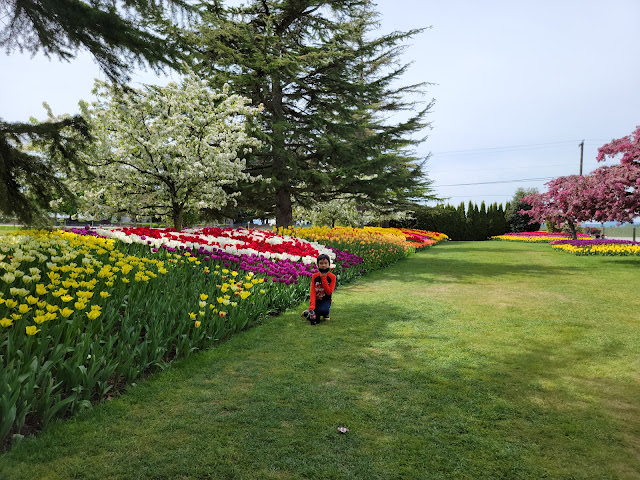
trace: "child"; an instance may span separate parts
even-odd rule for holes
[[[336,285],[336,276],[330,272],[330,258],[327,254],[322,254],[317,257],[317,264],[319,272],[314,273],[311,280],[310,307],[302,315],[311,321],[311,325],[316,325],[323,318],[328,321],[331,304],[331,297]]]

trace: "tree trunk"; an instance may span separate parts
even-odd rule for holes
[[[176,230],[181,231],[183,227],[183,208],[179,204],[175,203],[172,206],[172,215],[174,227]]]
[[[285,185],[281,185],[276,192],[276,227],[287,227],[292,225],[293,221],[291,195]]]
[[[573,222],[572,221],[568,221],[567,223],[569,227],[572,239],[575,240],[577,240],[577,234],[575,226]]]
[[[272,142],[273,164],[276,175],[280,183],[276,190],[276,227],[287,227],[293,224],[293,217],[291,195],[289,188],[289,184],[290,180],[285,170],[287,153],[286,148],[284,120],[282,84],[278,75],[274,74],[272,81],[272,100],[273,128]]]

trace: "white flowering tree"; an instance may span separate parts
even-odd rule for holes
[[[411,217],[410,212],[404,211],[381,212],[375,208],[377,206],[367,203],[358,203],[354,197],[350,195],[344,195],[333,200],[317,203],[310,208],[306,208],[296,205],[293,212],[295,221],[307,221],[315,225],[328,225],[332,227],[336,225],[356,227],[361,227],[367,224],[381,224],[390,220],[403,220]]]
[[[227,86],[220,91],[211,90],[207,84],[193,77],[188,77],[179,84],[171,83],[164,87],[144,86],[141,90],[116,88],[98,80],[94,92],[99,99],[90,106],[83,104],[84,115],[89,121],[96,141],[91,151],[85,152],[85,160],[94,176],[91,180],[85,179],[78,187],[82,193],[83,205],[79,212],[86,218],[107,217],[124,213],[135,215],[157,215],[172,220],[176,229],[182,229],[184,212],[206,208],[218,209],[234,201],[233,197],[240,192],[229,193],[238,180],[257,180],[244,172],[245,164],[244,156],[260,143],[248,133],[247,121],[259,113],[260,108],[252,107],[248,98],[229,93]]]

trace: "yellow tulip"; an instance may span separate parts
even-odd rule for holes
[[[46,307],[47,311],[52,313],[57,311],[60,308],[56,305],[47,305]]]
[[[204,301],[200,301],[199,303],[199,307],[202,308],[204,308],[205,307],[207,303]]]
[[[205,301],[208,299],[208,295],[206,294],[200,294],[200,300]]]
[[[18,305],[18,302],[15,300],[11,299],[7,299],[5,302],[5,304],[8,308],[12,308]]]
[[[73,297],[69,295],[65,295],[59,298],[65,303],[73,300]]]
[[[5,317],[0,320],[0,326],[5,327],[5,328],[11,326],[13,322],[13,320]]]
[[[201,322],[199,321],[195,321],[194,326],[196,327],[194,328],[199,328],[201,324]]]
[[[38,328],[34,325],[30,326],[25,326],[26,334],[32,336],[41,331],[42,330],[36,329]]]
[[[40,301],[36,303],[39,308],[45,308],[45,307],[47,304],[47,302],[45,301]]]
[[[101,311],[92,309],[91,311],[87,312],[86,313],[87,317],[92,320],[96,319],[97,318],[101,315]]]
[[[38,303],[38,299],[37,298],[32,296],[33,295],[29,295],[26,299],[26,300],[30,305],[34,305],[34,304]]]
[[[21,304],[18,308],[18,312],[21,314],[25,314],[31,310],[31,309],[28,305],[24,304]]]
[[[191,319],[195,319],[197,316],[198,315],[192,312],[189,312],[189,316]]]
[[[66,318],[67,318],[75,311],[66,307],[60,311],[61,315]]]
[[[199,311],[199,315],[202,316],[206,315],[205,314],[205,312],[203,311]]]
[[[14,313],[12,315],[11,313],[11,317],[14,319],[12,320],[16,320],[16,321],[22,318],[22,315]]]
[[[86,303],[84,302],[78,301],[74,303],[76,310],[82,310],[86,308]]]
[[[99,293],[102,298],[107,298],[112,295],[109,292],[103,291]]]

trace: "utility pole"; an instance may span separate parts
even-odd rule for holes
[[[579,144],[580,148],[580,168],[579,173],[582,177],[583,163],[583,156],[584,144],[584,140]]]

